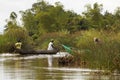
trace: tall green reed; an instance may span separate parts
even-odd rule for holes
[[[120,66],[116,65],[116,63],[115,59],[120,53],[120,42],[119,33],[114,33],[108,34],[108,32],[102,31],[91,30],[83,32],[81,36],[79,36],[78,42],[76,44],[79,49],[84,52],[81,56],[82,60],[86,61],[87,62],[89,67],[93,68],[106,69],[114,70],[115,69],[119,69]],[[95,43],[93,39],[95,38],[93,37],[96,37],[100,39],[100,43]],[[120,63],[120,61],[117,61],[117,63]]]

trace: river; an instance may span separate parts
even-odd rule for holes
[[[82,68],[66,67],[59,66],[58,63],[58,58],[66,55],[62,54],[48,55],[38,55],[26,56],[22,56],[15,54],[3,53],[5,54],[0,54],[0,80],[120,80],[120,75],[100,75],[92,74],[99,71],[97,70],[88,69]]]

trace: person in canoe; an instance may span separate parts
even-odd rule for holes
[[[22,43],[19,39],[18,42],[15,43],[15,48],[17,49],[21,49]]]
[[[59,51],[59,49],[55,47],[54,43],[54,39],[51,39],[48,45],[47,51],[48,50],[54,50]]]
[[[46,50],[55,50],[54,43],[54,41],[55,40],[51,39],[48,45],[48,49]]]
[[[22,46],[22,43],[19,39],[15,44],[15,51],[13,52],[17,52],[21,50]]]
[[[22,49],[22,45],[23,45],[21,41],[22,40],[18,40],[15,44],[15,51],[13,52],[23,54],[25,54],[23,55],[31,53],[32,54],[33,54],[37,52],[33,49],[31,48],[24,50],[26,49]]]

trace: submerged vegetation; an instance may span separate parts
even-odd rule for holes
[[[117,8],[114,14],[107,11],[103,14],[102,13],[102,4],[94,3],[93,7],[90,5],[86,5],[87,10],[83,12],[82,15],[78,15],[78,14],[72,11],[66,11],[62,8],[64,7],[61,3],[57,2],[56,1],[55,5],[50,5],[49,3],[42,1],[37,1],[39,2],[33,4],[31,9],[26,10],[24,11],[20,11],[20,12],[22,16],[21,22],[22,20],[22,25],[18,25],[17,22],[17,14],[13,11],[10,15],[10,19],[7,20],[4,32],[4,34],[0,35],[0,51],[1,53],[6,52],[14,52],[14,43],[18,41],[16,40],[21,40],[23,44],[22,47],[24,49],[28,49],[32,48],[37,49],[47,49],[47,45],[49,42],[51,38],[56,40],[55,41],[55,45],[62,51],[64,50],[62,46],[61,45],[63,44],[67,46],[71,47],[73,52],[71,54],[73,55],[74,59],[71,63],[77,65],[75,66],[88,67],[102,69],[107,69],[112,71],[116,70],[120,71],[120,20],[120,8]],[[96,41],[93,39],[97,38],[98,40]]]

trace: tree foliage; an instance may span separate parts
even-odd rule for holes
[[[66,31],[70,33],[68,34],[74,34],[74,33],[79,31],[93,29],[110,31],[117,32],[120,30],[120,8],[118,7],[113,15],[112,13],[111,13],[107,11],[104,13],[102,13],[103,7],[103,5],[102,4],[94,3],[92,7],[90,4],[85,5],[86,11],[83,12],[82,15],[78,15],[78,14],[72,11],[68,10],[64,10],[64,6],[59,2],[56,2],[55,5],[51,5],[48,3],[42,0],[39,1],[33,4],[31,9],[28,9],[24,11],[20,11],[20,12],[22,16],[22,26],[19,26],[17,23],[17,15],[15,12],[11,12],[10,17],[7,21],[7,23],[5,27],[5,35],[10,35],[12,36],[15,31],[15,33],[17,32],[22,34],[23,35],[27,34],[26,35],[30,37],[35,41],[36,39],[40,40],[40,37],[47,34],[48,33],[61,32]],[[15,34],[17,38],[17,36],[18,35],[18,37],[22,37],[24,36],[20,36],[22,35]],[[25,39],[25,35],[24,37],[24,39]],[[20,31],[22,32],[19,32]]]
[[[79,20],[79,15],[78,15],[75,13],[71,11],[65,11],[63,8],[63,4],[62,6],[60,2],[56,2],[54,6],[47,3],[48,2],[40,1],[40,2],[34,3],[31,9],[29,9],[25,11],[21,11],[22,13],[22,21],[24,25],[24,26],[28,31],[30,36],[35,36],[33,35],[39,34],[39,35],[50,32],[55,32],[59,31],[63,29],[69,30],[71,32],[77,31],[77,30],[80,26],[79,27],[80,18]]]

